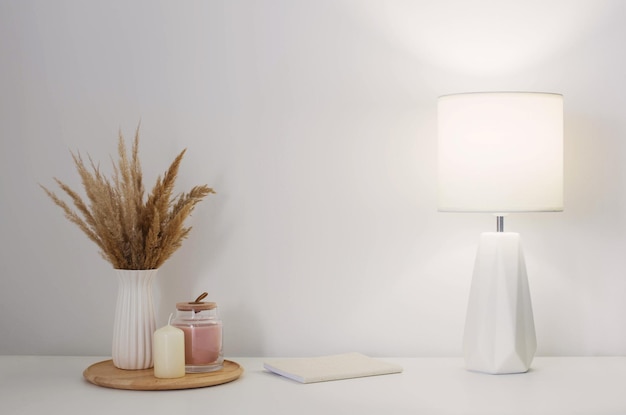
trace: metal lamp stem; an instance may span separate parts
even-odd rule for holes
[[[504,232],[504,217],[502,216],[496,216],[497,233],[498,232]]]

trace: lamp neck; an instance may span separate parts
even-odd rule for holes
[[[496,216],[496,222],[497,232],[504,232],[504,216]]]

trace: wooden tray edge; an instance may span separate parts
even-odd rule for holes
[[[205,373],[188,373],[184,377],[172,379],[163,379],[155,378],[153,369],[135,370],[124,370],[115,368],[111,359],[92,364],[83,371],[83,376],[86,381],[98,386],[115,389],[147,391],[194,389],[229,383],[239,378],[244,371],[243,367],[236,362],[224,359],[224,368],[218,371]]]

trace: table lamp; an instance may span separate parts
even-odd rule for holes
[[[532,308],[525,263],[518,233],[504,232],[504,215],[515,212],[554,212],[563,210],[563,98],[561,94],[526,92],[491,92],[446,95],[438,98],[438,210],[445,212],[487,212],[496,215],[496,232],[481,233],[472,279],[463,340],[463,351],[467,370],[493,374],[528,372],[536,350],[536,339]]]

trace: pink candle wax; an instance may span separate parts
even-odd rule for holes
[[[218,360],[220,353],[222,341],[221,336],[221,324],[212,324],[214,325],[186,326],[178,326],[184,331],[185,347],[185,365],[201,365],[213,363]]]
[[[177,303],[177,312],[176,317],[172,324],[183,330],[185,345],[185,369],[187,373],[201,373],[219,370],[223,367],[222,346],[222,323],[219,317],[216,303],[199,301],[207,294],[203,293],[195,302]]]

